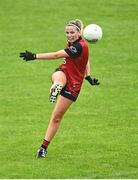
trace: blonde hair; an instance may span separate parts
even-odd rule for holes
[[[82,21],[80,19],[76,19],[74,20],[70,20],[67,24],[68,26],[73,25],[75,28],[76,26],[76,28],[79,32],[80,30],[81,36],[83,31],[84,26]]]

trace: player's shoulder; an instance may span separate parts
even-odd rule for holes
[[[78,43],[80,43],[82,47],[87,47],[88,49],[88,46],[86,42],[82,37]]]

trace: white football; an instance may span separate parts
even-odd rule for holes
[[[101,40],[101,39],[103,35],[102,29],[99,25],[95,24],[90,24],[86,26],[83,31],[83,35],[85,39],[89,42],[94,43],[100,40]]]

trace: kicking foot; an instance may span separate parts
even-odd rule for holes
[[[60,93],[63,87],[62,85],[58,84],[53,84],[50,91],[50,98],[49,98],[51,103],[54,103],[56,101],[57,97]]]

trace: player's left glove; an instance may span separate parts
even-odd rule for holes
[[[93,78],[92,80],[91,76],[86,76],[85,79],[92,85],[99,85],[101,83],[97,80],[99,79]]]
[[[28,61],[37,59],[36,58],[36,54],[33,54],[33,53],[26,50],[25,52],[21,52],[19,57],[23,58],[23,60]]]

